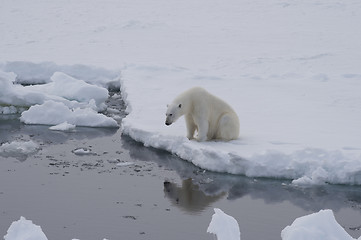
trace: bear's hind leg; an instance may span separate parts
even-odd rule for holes
[[[222,115],[220,119],[219,120],[218,128],[216,136],[216,139],[224,140],[228,141],[230,140],[237,139],[239,135],[239,124],[236,123],[233,116],[231,114],[227,113],[227,114]]]

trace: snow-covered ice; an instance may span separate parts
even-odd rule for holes
[[[7,231],[7,233],[4,237],[4,240],[48,240],[46,236],[42,230],[40,226],[34,224],[31,220],[27,220],[26,218],[22,217],[17,221],[15,221],[12,223]]]
[[[96,109],[104,109],[104,102],[108,97],[108,93],[107,89],[91,84],[87,83],[83,80],[74,78],[64,73],[60,72],[56,72],[50,77],[51,81],[47,84],[31,86],[34,90],[40,92],[40,91],[45,92],[50,95],[62,97],[65,99],[88,103],[92,100],[95,101],[95,105]]]
[[[22,113],[22,122],[55,125],[65,122],[78,126],[116,126],[116,120],[99,114],[104,108],[105,89],[119,86],[120,69],[122,96],[127,104],[128,115],[122,122],[122,132],[148,146],[164,149],[207,170],[257,177],[288,178],[295,184],[323,184],[328,183],[361,184],[361,148],[359,139],[361,116],[361,88],[360,51],[361,34],[356,23],[361,22],[361,2],[357,0],[342,2],[336,0],[291,2],[272,0],[266,2],[229,0],[225,1],[173,1],[159,0],[148,2],[143,0],[120,3],[114,0],[108,0],[106,4],[101,1],[80,1],[70,4],[62,0],[54,2],[32,1],[31,8],[25,0],[15,1],[5,0],[1,5],[0,76],[0,102],[3,107],[31,107]],[[193,86],[200,86],[229,103],[239,115],[241,124],[240,139],[229,142],[201,142],[189,141],[185,136],[185,125],[182,120],[168,128],[163,124],[166,106],[176,95]],[[54,115],[49,115],[46,121],[38,116],[40,111],[57,115],[51,107],[56,107],[65,114],[59,122]],[[68,85],[67,91],[54,87],[58,81]],[[18,84],[43,83],[35,86],[23,86]],[[13,108],[4,112],[16,112]],[[118,69],[114,71],[104,70],[110,68]]]
[[[288,178],[294,180],[294,184],[321,184],[328,183],[361,184],[361,148],[359,138],[361,130],[358,125],[361,121],[360,68],[361,55],[359,54],[361,35],[354,23],[361,21],[361,3],[353,1],[341,5],[336,1],[310,1],[299,3],[272,1],[263,4],[252,1],[230,1],[225,4],[215,1],[199,8],[199,3],[184,2],[176,4],[181,10],[168,18],[162,11],[156,20],[166,24],[147,29],[157,36],[163,44],[157,48],[159,60],[153,62],[128,64],[123,71],[123,91],[129,114],[122,122],[123,132],[148,146],[164,149],[207,170],[259,177]],[[235,109],[241,121],[240,139],[226,143],[189,141],[186,137],[186,128],[183,120],[170,127],[164,125],[166,106],[180,93],[193,86],[202,86],[215,95],[225,100]],[[132,33],[141,36],[144,32],[134,28]],[[164,12],[171,11],[166,4]],[[181,18],[185,15],[193,18]]]
[[[3,157],[12,157],[16,158],[21,161],[26,160],[29,155],[36,153],[39,149],[39,145],[35,142],[31,140],[22,140],[18,139],[20,140],[16,140],[9,142],[0,143],[0,158]]]
[[[2,114],[13,114],[22,112],[20,120],[27,124],[58,125],[65,122],[78,126],[99,127],[118,127],[117,121],[98,112],[106,110],[105,102],[108,97],[108,87],[119,87],[119,78],[115,74],[106,82],[106,76],[103,77],[101,83],[98,77],[88,77],[87,81],[76,78],[66,73],[57,71],[59,69],[65,69],[63,67],[52,64],[52,69],[54,72],[50,75],[47,62],[39,65],[20,63],[9,63],[4,65],[3,69],[17,71],[15,72],[4,72],[0,67],[0,104],[5,105],[0,108]],[[19,79],[18,74],[24,74],[17,65],[23,66],[25,68],[30,68],[28,65],[32,66],[40,72],[33,71],[27,80]],[[66,70],[71,74],[79,68],[75,66],[72,68],[68,67]],[[73,75],[80,78],[87,77],[87,75],[82,75],[79,73]],[[42,84],[36,84],[39,78],[46,82]],[[44,71],[48,74],[47,78],[41,74],[45,74],[40,71]],[[23,86],[20,83],[29,85]],[[90,72],[93,69],[89,67]],[[93,70],[94,75],[97,72]]]
[[[217,240],[240,240],[241,238],[241,234],[238,223],[233,217],[226,214],[220,209],[219,208],[215,208],[214,210],[215,212],[212,217],[211,221],[206,232],[214,234],[217,236]]]
[[[358,91],[361,87],[357,81],[350,83],[336,80],[327,84],[305,78],[289,80],[285,79],[267,80],[234,80],[210,81],[206,83],[207,89],[218,96],[224,99],[234,107],[240,118],[241,126],[241,134],[238,140],[225,143],[219,142],[201,142],[189,141],[186,137],[186,127],[184,121],[179,121],[170,127],[164,126],[166,106],[176,95],[194,84],[201,85],[198,81],[180,79],[165,70],[159,75],[154,71],[147,74],[156,76],[147,76],[128,77],[133,81],[125,82],[126,101],[130,107],[130,114],[124,119],[122,124],[123,132],[148,146],[167,150],[207,170],[237,174],[242,174],[253,177],[270,177],[295,179],[294,184],[315,184],[334,183],[361,184],[361,151],[358,138],[361,134],[357,125],[361,120],[361,112],[356,103],[361,101]],[[161,82],[173,77],[174,85],[165,87]],[[225,86],[224,81],[230,84]]]
[[[40,105],[35,105],[30,107],[29,110],[22,112],[20,120],[27,124],[36,124],[53,125],[57,125],[66,122],[78,126],[101,127],[116,127],[118,126],[117,122],[113,119],[104,115],[99,113],[91,108],[78,108],[72,109],[68,107],[63,103],[50,100],[51,101],[46,101]]]

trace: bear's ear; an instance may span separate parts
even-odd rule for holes
[[[178,104],[180,105],[177,107],[181,108],[182,104]]]

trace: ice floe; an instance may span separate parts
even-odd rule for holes
[[[58,125],[65,122],[76,126],[99,127],[118,127],[117,121],[101,113],[106,110],[105,102],[109,96],[108,88],[120,88],[120,82],[119,77],[114,73],[108,73],[104,70],[88,67],[89,73],[86,72],[86,68],[84,65],[79,72],[79,67],[67,68],[53,64],[48,68],[49,63],[35,64],[22,62],[20,63],[8,63],[0,69],[0,114],[10,114],[21,113],[21,121],[28,124]],[[31,74],[25,81],[24,78],[25,73]],[[56,70],[67,70],[69,74]],[[42,84],[38,84],[37,79],[41,79]],[[99,72],[106,74],[101,78]],[[95,76],[88,75],[92,72]],[[11,70],[15,72],[6,72]],[[110,79],[106,79],[109,75]],[[20,74],[21,78],[17,75]]]

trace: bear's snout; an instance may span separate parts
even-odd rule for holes
[[[166,121],[165,124],[166,125],[168,126],[172,124],[171,123]]]

